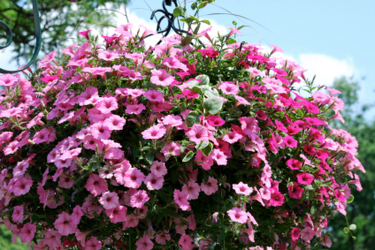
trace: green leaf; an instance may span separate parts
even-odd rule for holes
[[[189,16],[189,17],[198,22],[199,22],[199,19],[197,17],[190,15]]]
[[[188,127],[192,127],[195,124],[199,124],[200,122],[200,115],[197,111],[193,111],[189,113],[186,117],[185,122]]]
[[[345,234],[346,232],[346,234],[350,232],[349,228],[345,227],[343,230]]]
[[[209,85],[210,80],[208,76],[203,74],[202,75],[198,75],[198,76],[194,78],[199,79],[201,79],[200,85]]]
[[[198,8],[201,9],[207,6],[208,2],[209,1],[204,1],[198,5]]]
[[[201,143],[197,144],[195,148],[198,150],[198,149],[202,149],[208,146],[209,144],[209,142],[204,142],[202,139]]]
[[[313,204],[310,209],[310,214],[313,215],[314,215],[317,209]]]
[[[202,20],[200,21],[208,25],[212,25],[211,24],[209,20]]]
[[[205,96],[209,98],[212,97],[219,96],[219,94],[217,90],[215,89],[206,89],[204,95],[205,93]]]
[[[175,17],[184,16],[184,11],[182,7],[180,6],[176,7],[173,11],[173,14]]]
[[[238,41],[232,38],[229,38],[227,41],[228,46],[229,44],[233,44],[237,42]]]
[[[33,215],[32,217],[32,221],[35,222],[39,222],[40,220],[40,219],[37,215]]]
[[[226,237],[227,236],[227,232],[226,231],[222,231],[220,232],[219,243],[222,243]]]
[[[352,203],[354,201],[354,197],[352,194],[349,199],[348,198],[347,203]]]
[[[206,100],[203,105],[206,110],[211,114],[216,114],[221,110],[223,103],[221,98],[217,97],[211,97]]]
[[[146,161],[151,165],[155,157],[155,152],[148,152],[145,157]]]
[[[349,227],[349,228],[351,231],[355,231],[357,227],[355,224],[351,224]]]
[[[190,161],[193,157],[195,153],[193,151],[189,151],[185,156],[182,161],[182,162],[186,162]]]
[[[305,186],[305,189],[309,190],[313,190],[315,189],[311,186],[313,185],[309,185]]]
[[[191,80],[184,83],[191,85],[192,86],[198,86],[199,85],[199,81],[195,80]]]
[[[206,156],[209,156],[211,153],[213,149],[213,144],[210,142],[207,146],[201,149],[202,153]]]

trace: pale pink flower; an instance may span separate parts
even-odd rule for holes
[[[179,143],[175,142],[167,142],[164,147],[161,151],[166,157],[170,155],[177,156],[181,155],[181,147]]]
[[[212,154],[212,159],[214,159],[216,161],[217,165],[226,165],[227,163],[227,156],[219,149],[213,149],[212,153],[211,156]]]
[[[237,184],[233,184],[232,186],[236,193],[238,194],[242,194],[248,196],[253,192],[253,188],[249,187],[248,184],[243,184],[245,183],[241,182]]]
[[[192,240],[193,241],[191,237],[185,234],[184,234],[182,235],[181,236],[179,242],[179,246],[183,247],[182,248],[182,250],[192,250],[194,248],[194,244],[192,244]]]
[[[92,135],[95,139],[109,139],[111,135],[111,131],[112,132],[107,125],[106,126],[104,122],[100,122],[95,124],[90,127],[90,131]]]
[[[26,161],[21,161],[19,162],[18,162],[16,167],[13,170],[13,177],[20,177],[24,176],[24,174],[29,166],[29,163]]]
[[[108,186],[105,180],[103,179],[99,176],[93,173],[89,176],[89,177],[85,186],[85,187],[89,192],[95,196],[97,196],[108,190]]]
[[[105,50],[100,50],[98,53],[98,58],[103,60],[106,61],[110,62],[114,61],[114,60],[119,58],[119,55],[117,53]]]
[[[124,125],[126,124],[126,120],[124,118],[117,115],[112,115],[104,121],[104,125],[105,125],[111,130],[122,130]]]
[[[106,209],[113,209],[119,206],[119,198],[117,193],[115,192],[106,191],[99,199],[99,203]]]
[[[154,140],[162,138],[165,134],[166,132],[166,128],[162,125],[161,124],[153,126],[146,130],[141,133],[144,139],[152,139]]]
[[[251,137],[253,134],[257,134],[260,130],[260,129],[258,126],[258,122],[256,118],[254,117],[240,117],[239,119],[241,124],[241,128],[245,134],[249,136],[251,139]]]
[[[238,33],[242,34],[243,33],[239,30],[230,26],[229,27],[231,30],[229,34],[228,33],[228,37],[232,36],[234,34]]]
[[[178,204],[180,208],[184,211],[188,210],[190,208],[190,204],[187,199],[187,195],[179,190],[175,189],[173,195],[174,193],[174,201]]]
[[[98,170],[99,176],[104,179],[111,179],[113,177],[114,171],[111,169],[104,169],[102,168]]]
[[[171,114],[172,115],[168,115],[163,118],[162,119],[162,124],[166,126],[177,127],[175,126],[180,126],[183,122],[181,117],[180,116]]]
[[[145,176],[139,169],[135,168],[129,168],[126,172],[124,178],[123,177],[124,183],[124,185],[129,188],[139,188],[144,180],[145,178]]]
[[[236,95],[235,94],[235,98],[237,101],[235,105],[235,107],[238,107],[240,105],[250,105],[250,103],[244,98],[240,96]]]
[[[137,208],[142,208],[144,205],[149,199],[149,198],[146,191],[144,190],[139,190],[131,196],[130,203],[131,206]]]
[[[88,135],[84,137],[83,142],[83,147],[86,149],[90,149],[96,151],[96,148],[102,148],[103,142],[102,144],[101,140],[95,138],[91,135]]]
[[[232,144],[243,138],[243,136],[235,131],[232,131],[228,133],[223,137],[223,141],[225,141],[231,144]]]
[[[356,174],[354,174],[355,179],[353,180],[351,180],[347,183],[352,184],[353,184],[357,187],[357,191],[361,191],[363,190],[362,185],[361,185],[359,176]]]
[[[171,57],[163,59],[162,64],[168,67],[168,68],[175,69],[181,69],[186,72],[188,70],[187,66],[182,63],[177,59],[173,57]]]
[[[182,190],[187,196],[187,200],[191,200],[198,199],[199,194],[200,190],[200,185],[191,180],[190,179],[187,185],[185,184],[183,185]]]
[[[105,212],[110,219],[111,222],[114,223],[122,222],[126,221],[126,217],[127,207],[119,205],[119,206],[115,207],[117,208],[109,209],[105,210]]]
[[[92,236],[85,244],[85,250],[98,250],[102,249],[102,242],[97,239],[96,237]]]
[[[151,173],[145,178],[144,182],[149,190],[158,190],[162,188],[163,186],[164,180],[163,176],[157,176],[153,173]]]
[[[78,96],[77,101],[80,106],[88,105],[93,104],[93,100],[99,97],[97,88],[96,88],[92,86],[88,86],[83,93]]]
[[[334,203],[336,206],[335,210],[339,211],[341,213],[346,216],[347,213],[345,209],[346,209],[346,204],[345,206],[340,202],[336,202]]]
[[[125,113],[130,114],[134,114],[138,115],[139,114],[144,110],[147,108],[142,104],[138,104],[130,105],[130,104],[126,106],[126,108]]]
[[[320,244],[329,248],[331,248],[332,244],[332,242],[328,235],[327,234],[323,235],[320,239]]]
[[[202,139],[204,142],[208,142],[209,141],[208,136],[208,129],[203,126],[198,124],[194,124],[190,130],[190,131],[186,133],[189,137],[189,140],[194,142],[197,144],[201,143]]]
[[[152,173],[156,176],[163,176],[167,174],[167,169],[164,162],[157,161],[153,161],[153,162],[150,169]]]
[[[15,86],[17,84],[18,80],[19,79],[11,74],[5,74],[1,76],[0,77],[0,86],[11,87]]]
[[[152,242],[150,239],[150,237],[146,235],[143,236],[143,237],[136,241],[136,243],[137,249],[135,250],[150,250],[152,249],[154,244]]]
[[[201,189],[206,195],[210,195],[218,191],[218,181],[214,178],[210,176],[206,184],[205,185],[203,181],[201,185]]]
[[[300,236],[301,234],[301,239],[306,241],[309,242],[310,242],[310,240],[314,237],[315,233],[316,232],[309,227],[307,227],[302,230],[301,229]]]
[[[66,175],[65,176],[61,175],[60,177],[59,175],[59,181],[58,186],[64,188],[68,189],[72,187],[74,183],[74,179]]]
[[[19,236],[21,240],[22,243],[29,242],[31,242],[34,237],[36,230],[36,225],[29,223],[27,223],[23,225],[21,230],[20,231]]]
[[[226,82],[222,82],[218,88],[218,89],[222,90],[223,93],[227,95],[233,94],[231,95],[237,95],[238,91],[239,91],[239,87],[232,82],[230,82],[224,81]]]
[[[118,109],[118,105],[117,100],[115,97],[102,97],[99,102],[98,101],[95,105],[95,108],[99,110],[103,113],[106,114]]]
[[[18,222],[22,223],[23,219],[23,210],[24,212],[23,206],[15,206],[14,209],[12,216],[12,220],[15,222]]]
[[[227,211],[227,213],[232,221],[235,222],[237,222],[243,224],[247,222],[248,217],[247,213],[240,208],[236,207],[232,208],[232,209]]]
[[[58,219],[55,220],[54,225],[55,227],[61,235],[66,236],[67,236],[76,232],[77,228],[77,224],[73,223],[73,222],[70,215],[65,212],[62,212],[62,213],[58,215]]]
[[[161,86],[170,86],[173,81],[174,81],[174,77],[171,75],[167,73],[165,69],[157,70],[158,69],[154,69],[150,71],[152,72],[151,76],[150,81],[155,84]]]
[[[143,94],[146,98],[152,102],[159,102],[164,101],[164,95],[159,91],[153,90],[149,90]]]

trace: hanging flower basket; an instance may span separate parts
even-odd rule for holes
[[[81,33],[89,40],[81,44],[74,44],[62,50],[62,60],[56,61],[54,51],[41,60],[37,72],[24,79],[17,75],[6,74],[0,77],[1,92],[0,119],[0,215],[9,229],[24,242],[30,242],[35,249],[193,249],[195,245],[202,249],[300,249],[317,244],[330,247],[331,239],[327,230],[329,218],[338,212],[346,214],[345,207],[352,199],[348,182],[361,188],[358,176],[352,172],[357,169],[365,172],[360,162],[355,157],[358,145],[354,137],[343,130],[330,128],[327,122],[333,118],[339,118],[344,105],[335,95],[339,91],[327,89],[328,95],[303,77],[304,70],[293,62],[275,58],[272,54],[282,50],[275,46],[271,53],[264,53],[260,45],[234,42],[231,36],[239,30],[234,29],[226,36],[211,39],[205,30],[197,35],[209,37],[212,43],[209,47],[192,46],[177,36],[164,38],[162,44],[147,49],[143,42],[149,31],[134,34],[130,32],[132,24],[117,27],[114,36],[104,36],[106,42],[98,46],[88,32]],[[294,86],[304,80],[307,85],[308,96],[300,96]]]

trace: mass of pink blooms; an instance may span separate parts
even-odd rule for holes
[[[356,157],[358,142],[347,131],[330,128],[327,121],[337,118],[344,122],[339,112],[345,105],[336,95],[339,91],[322,87],[315,88],[304,76],[304,70],[294,62],[275,57],[274,53],[281,54],[282,50],[275,45],[272,52],[264,53],[260,44],[230,42],[230,37],[239,31],[233,28],[226,36],[211,39],[206,30],[196,35],[210,40],[206,47],[184,43],[180,36],[164,37],[161,44],[153,47],[145,47],[145,37],[152,32],[143,28],[138,32],[131,32],[132,24],[126,24],[117,28],[112,36],[103,36],[105,43],[98,45],[88,31],[79,33],[88,40],[81,44],[74,44],[62,50],[58,60],[55,51],[42,59],[36,72],[26,76],[5,74],[0,77],[0,219],[13,234],[13,241],[29,242],[35,250],[70,249],[98,250],[103,249],[227,249],[305,249],[317,243],[327,247],[332,245],[332,237],[327,230],[330,217],[338,213],[346,214],[345,208],[351,197],[349,185],[356,185],[359,192],[362,188],[355,170],[366,171]],[[296,86],[305,81],[308,96],[299,94]]]

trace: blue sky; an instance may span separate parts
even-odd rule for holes
[[[373,61],[375,57],[375,0],[316,0],[312,1],[302,0],[262,0],[258,1],[244,0],[216,0],[214,4],[209,5],[201,13],[201,18],[211,19],[215,31],[226,32],[234,19],[240,25],[248,25],[252,28],[244,28],[240,40],[252,43],[261,43],[265,45],[273,44],[282,48],[286,57],[296,61],[309,71],[307,75],[310,78],[317,73],[316,83],[330,85],[335,78],[344,75],[349,76],[353,75],[361,83],[360,99],[362,103],[374,103],[375,75],[375,65]],[[133,0],[128,6],[130,21],[136,24],[140,23],[153,28],[148,5],[153,9],[160,9],[162,0]],[[0,52],[0,67],[9,68],[10,49]],[[227,15],[207,15],[211,13],[226,13],[223,8],[235,14],[245,16],[254,22]],[[117,18],[117,24],[125,23],[124,17],[114,14]],[[373,116],[368,118],[373,121]],[[108,33],[114,32],[108,29]]]

